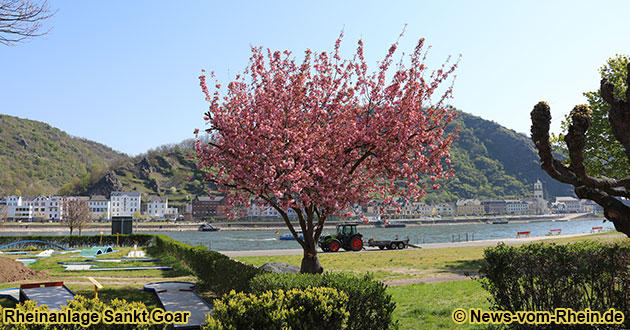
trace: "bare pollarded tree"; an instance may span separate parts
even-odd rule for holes
[[[0,0],[0,44],[11,46],[30,38],[45,35],[50,30],[42,30],[42,22],[54,15],[56,11],[52,11],[49,7],[47,1],[42,2],[27,0]]]
[[[62,210],[63,218],[62,222],[66,224],[70,231],[70,235],[72,235],[75,228],[79,231],[79,235],[81,235],[83,227],[87,225],[90,215],[90,209],[86,200],[66,200],[62,202]]]
[[[591,111],[587,105],[578,105],[570,112],[571,123],[564,139],[566,143],[570,162],[568,166],[554,157],[549,137],[549,129],[551,118],[549,105],[545,102],[539,102],[534,108],[531,113],[532,124],[531,128],[532,138],[535,144],[542,162],[542,168],[552,177],[557,180],[574,186],[576,195],[580,198],[592,200],[603,207],[605,217],[613,223],[617,231],[621,232],[630,237],[630,207],[626,206],[618,197],[630,198],[630,177],[624,178],[618,178],[596,177],[588,174],[584,162],[584,151],[586,140],[586,133],[591,123]],[[630,158],[630,87],[624,92],[625,100],[614,95],[614,85],[606,79],[601,80],[600,94],[603,100],[611,106],[608,115],[612,134],[624,149],[625,157]],[[626,77],[626,86],[630,86],[630,64],[628,64],[628,73]]]

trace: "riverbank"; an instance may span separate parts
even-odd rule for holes
[[[454,217],[450,218],[433,218],[403,219],[391,220],[402,223],[410,227],[435,226],[445,226],[479,224],[491,223],[497,217]],[[27,223],[6,223],[0,226],[0,233],[5,232],[26,232],[31,233],[44,232],[69,233],[68,227],[58,223],[45,223],[31,222]],[[225,231],[278,230],[287,230],[285,222],[232,221],[234,222],[214,222],[213,225]],[[145,223],[141,222],[133,225],[133,232],[182,232],[197,231],[202,222],[168,223]],[[526,223],[554,221],[559,222],[604,219],[586,214],[563,214],[559,215],[531,216],[509,216],[499,217],[513,223]],[[91,223],[82,230],[86,232],[102,232],[106,234],[111,233],[111,223]],[[328,221],[325,225],[325,229],[334,229],[341,221]],[[373,228],[374,224],[364,224],[360,223],[357,228]],[[299,228],[299,224],[294,223],[295,228]]]
[[[476,247],[484,247],[495,246],[501,242],[507,245],[515,245],[528,243],[536,241],[562,239],[579,237],[593,235],[589,233],[580,233],[578,234],[570,234],[526,237],[520,238],[515,238],[493,239],[463,242],[443,243],[432,243],[417,245],[422,249],[440,249],[453,248]],[[303,255],[303,249],[279,249],[277,250],[260,250],[238,251],[218,251],[230,257],[274,256]],[[388,250],[381,250],[375,247],[365,247],[361,252],[371,252],[390,251]],[[319,255],[324,254],[352,253],[348,251],[341,250],[337,252],[324,252],[320,251]],[[619,238],[624,237],[624,235],[619,234]]]

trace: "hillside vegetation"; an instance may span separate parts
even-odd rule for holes
[[[102,144],[84,139],[71,136],[64,132],[45,123],[6,115],[0,113],[0,195],[20,194],[24,195],[55,194],[62,185],[93,172],[101,172],[117,162],[123,162],[129,157]]]
[[[424,201],[431,203],[453,201],[459,198],[495,199],[526,197],[533,195],[533,184],[538,179],[542,181],[548,199],[560,195],[573,195],[571,187],[550,179],[546,173],[540,169],[538,158],[533,143],[527,136],[505,128],[495,123],[466,113],[461,112],[450,130],[459,127],[459,138],[454,144],[451,150],[452,159],[455,169],[455,177],[441,182],[443,188],[437,191],[430,191]],[[120,185],[117,189],[140,191],[144,193],[169,196],[169,204],[181,205],[195,196],[216,188],[203,182],[203,173],[195,168],[195,164],[187,155],[193,152],[194,140],[188,140],[179,144],[163,146],[135,158],[123,166],[116,168],[113,173],[115,177],[109,179],[110,183],[98,182],[84,189],[74,190],[78,193],[94,193],[107,194],[108,188],[104,188],[113,181],[119,180]]]
[[[203,182],[204,173],[196,168],[194,161],[188,156],[193,152],[194,140],[190,139],[177,144],[165,145],[133,158],[108,172],[99,175],[87,174],[80,179],[66,185],[60,190],[60,194],[90,195],[95,194],[109,196],[112,191],[139,191],[145,196],[150,194],[154,195],[167,196],[169,200],[169,206],[181,206],[192,199],[197,195],[205,194],[215,187]]]
[[[171,205],[179,207],[196,196],[216,189],[203,181],[203,173],[196,168],[194,161],[187,156],[193,152],[194,140],[187,140],[177,144],[162,146],[133,158],[126,157],[101,144],[69,136],[65,133],[46,124],[3,115],[0,127],[0,157],[7,160],[0,163],[1,194],[12,194],[17,188],[24,194],[50,194],[57,193],[69,195],[103,194],[107,196],[112,191],[118,190],[139,191],[145,194],[157,194],[168,197]],[[460,198],[497,199],[532,196],[533,182],[540,179],[543,183],[547,200],[560,195],[573,195],[571,187],[551,179],[540,168],[539,161],[532,141],[526,136],[476,116],[461,112],[449,130],[459,127],[459,137],[451,148],[452,162],[455,168],[455,177],[441,182],[443,188],[437,191],[430,191],[424,201],[431,203],[456,200]],[[107,165],[116,161],[110,170]]]
[[[459,137],[451,148],[451,159],[455,169],[455,177],[441,182],[443,188],[437,191],[429,191],[425,199],[428,202],[454,201],[460,198],[495,199],[501,199],[513,197],[527,197],[533,195],[533,184],[538,180],[542,181],[545,192],[545,198],[550,199],[556,196],[573,196],[573,191],[570,185],[563,184],[550,178],[540,167],[540,163],[533,143],[529,137],[506,128],[498,124],[461,111],[450,129],[459,128]]]

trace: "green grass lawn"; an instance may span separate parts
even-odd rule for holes
[[[470,248],[428,249],[420,249],[372,251],[353,253],[332,253],[319,255],[320,262],[326,270],[349,272],[360,274],[369,272],[374,274],[376,279],[383,280],[414,278],[450,274],[461,274],[474,273],[478,270],[484,247],[472,247]],[[294,256],[270,256],[240,257],[234,259],[256,266],[260,266],[268,262],[281,262],[300,266],[302,255]]]
[[[483,258],[483,252],[486,247],[459,247],[455,248],[390,250],[376,251],[369,251],[346,253],[327,253],[317,255],[325,270],[335,271],[350,272],[357,274],[361,274],[369,272],[374,274],[376,279],[381,280],[406,279],[417,278],[436,277],[455,274],[462,275],[476,274]],[[293,255],[291,256],[264,256],[238,257],[234,259],[257,267],[269,262],[280,262],[300,266],[302,255]],[[590,239],[605,241],[614,241],[627,238],[616,232],[607,232],[577,237],[552,239],[541,241],[545,244],[555,243],[562,244]]]
[[[476,274],[480,265],[485,247],[462,247],[458,248],[358,252],[319,254],[320,261],[326,270],[357,273],[373,273],[378,280],[385,280],[408,278],[419,279],[454,274]],[[488,300],[490,295],[484,290],[478,280],[465,280],[434,283],[421,283],[387,287],[397,305],[393,318],[398,321],[401,329],[490,329],[485,325],[456,324],[451,319],[451,313],[458,308],[480,308],[488,311],[490,304]],[[616,232],[608,232],[579,237],[561,238],[541,241],[545,244],[564,244],[589,239],[611,242],[628,239]],[[270,262],[282,262],[300,266],[302,256],[289,256],[241,257],[235,259],[257,266]]]
[[[179,281],[188,281],[195,282],[196,280],[185,267],[181,265],[179,261],[153,247],[144,248],[149,257],[162,259],[154,262],[94,263],[102,267],[145,266],[173,266],[172,270],[105,271],[66,271],[58,261],[83,261],[89,259],[115,259],[125,256],[134,249],[127,247],[116,248],[117,252],[104,255],[97,258],[75,257],[78,253],[54,255],[48,258],[40,258],[37,262],[30,265],[32,269],[45,272],[48,276],[15,283],[0,283],[0,289],[12,288],[17,287],[22,283],[30,283],[56,281],[62,281],[73,293],[92,298],[94,294],[94,287],[87,277],[94,277],[105,287],[99,290],[99,299],[108,302],[112,299],[117,298],[129,301],[141,301],[150,308],[157,308],[157,303],[153,294],[142,290],[144,284],[151,282],[172,280]],[[0,299],[0,305],[7,307],[13,307],[14,303],[7,299]],[[1,256],[13,259],[25,257],[18,255],[5,255]]]
[[[374,251],[364,252],[319,254],[320,261],[326,270],[338,272],[350,272],[355,274],[372,273],[378,280],[407,279],[419,279],[456,274],[476,274],[479,268],[485,247],[459,247],[440,249],[412,249],[392,251]],[[464,280],[433,283],[420,283],[388,287],[388,291],[392,296],[397,305],[393,318],[400,323],[400,329],[485,329],[481,326],[457,325],[451,319],[451,313],[457,308],[489,308],[488,295],[478,280]],[[159,262],[137,263],[143,265],[167,265],[175,267],[170,271],[149,270],[137,271],[86,271],[74,272],[64,271],[57,261],[80,261],[87,258],[72,258],[68,255],[55,255],[49,258],[42,258],[36,263],[30,266],[34,269],[45,271],[49,277],[24,281],[32,283],[39,280],[46,281],[65,281],[67,285],[74,293],[84,295],[89,298],[93,297],[93,287],[86,277],[95,277],[105,285],[104,289],[99,290],[99,297],[106,302],[114,298],[121,298],[130,301],[141,301],[151,308],[157,307],[153,294],[141,291],[142,285],[149,282],[163,280],[196,281],[188,270],[175,259],[153,247],[144,249],[151,257],[163,259]],[[235,259],[257,266],[269,262],[281,262],[300,265],[301,255],[289,256],[241,257]],[[603,233],[571,238],[561,238],[545,241],[544,244],[556,243],[561,244],[589,239],[605,241],[613,241],[625,239],[617,233]],[[127,254],[132,248],[120,248],[118,252],[101,257],[103,258],[119,258]],[[16,287],[16,283],[8,284],[0,284],[0,289]],[[0,299],[0,305],[8,306],[12,304],[4,299]],[[116,267],[133,263],[101,264]],[[19,256],[4,255],[15,259]]]
[[[91,263],[100,267],[119,267],[142,266],[172,266],[174,270],[149,270],[127,271],[66,271],[62,265],[57,262],[64,261],[74,262],[85,261],[89,259],[120,259],[134,249],[127,247],[115,248],[116,252],[96,257],[76,257],[78,253],[68,254],[59,254],[46,258],[38,258],[38,261],[28,266],[32,269],[46,272],[48,276],[48,280],[68,280],[77,278],[98,277],[109,277],[123,281],[130,278],[166,278],[188,276],[189,272],[174,258],[161,253],[155,249],[149,248],[151,258],[157,258],[162,260],[151,262],[126,262],[122,263],[114,262],[107,262]],[[4,255],[2,256],[14,259],[21,258],[37,258],[35,257],[26,257],[23,255]],[[7,284],[0,284],[0,289],[5,288]],[[40,251],[38,249],[35,254]]]
[[[394,312],[394,319],[399,321],[400,329],[416,330],[447,329],[483,329],[483,327],[466,324],[458,325],[451,320],[451,313],[458,308],[481,308],[487,310],[490,306],[488,300],[490,296],[481,286],[477,280],[462,280],[428,284],[424,283],[390,287],[386,290],[391,294],[397,306]]]

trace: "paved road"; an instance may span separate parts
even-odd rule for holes
[[[539,236],[523,238],[515,238],[497,239],[449,243],[438,243],[422,244],[420,248],[427,249],[435,249],[461,247],[490,246],[494,246],[501,242],[503,242],[508,245],[513,245],[527,243],[535,241],[550,239],[574,237],[589,235],[588,233],[583,233],[579,234],[569,234],[549,236]],[[221,251],[221,253],[231,257],[260,256],[272,256],[295,255],[299,255],[303,254],[303,249],[283,249],[281,250],[260,250],[238,251]],[[366,247],[365,251],[370,252],[381,251],[377,248],[370,248]],[[343,253],[347,251],[341,250],[335,253]]]

